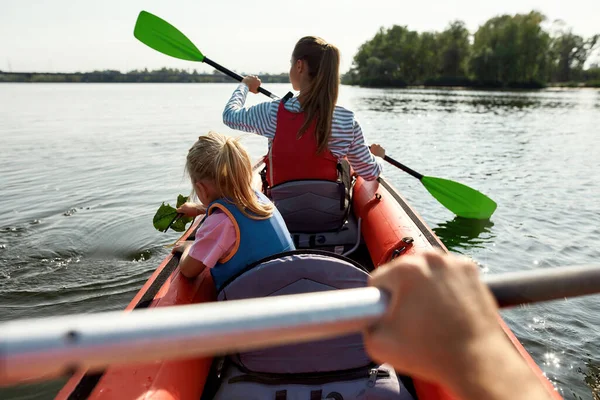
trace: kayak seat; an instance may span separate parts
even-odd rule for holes
[[[285,221],[289,231],[297,233],[311,233],[335,231],[342,228],[348,216],[351,202],[347,194],[346,185],[341,181],[336,182],[323,180],[297,180],[279,184],[269,189],[269,196],[277,207]]]
[[[361,240],[360,227],[361,221],[356,219],[350,211],[351,200],[346,189],[346,184],[341,180],[336,182],[321,180],[298,180],[282,183],[269,189],[269,195],[280,212],[291,234],[297,249],[317,249],[329,251],[347,256],[359,246]]]
[[[361,219],[357,219],[351,212],[346,221],[340,229],[333,231],[317,232],[313,233],[291,232],[292,238],[294,242],[296,249],[310,249],[323,250],[346,256],[354,252],[358,246],[362,243],[361,228]]]
[[[388,365],[378,365],[371,361],[365,351],[361,334],[352,334],[337,338],[251,351],[226,356],[220,375],[220,384],[214,398],[220,400],[229,399],[279,399],[284,400],[338,399],[409,400],[413,398],[398,378],[394,370]],[[347,258],[326,252],[297,250],[269,257],[250,266],[224,285],[218,294],[218,301],[244,299],[363,287],[367,285],[368,273],[358,264]]]

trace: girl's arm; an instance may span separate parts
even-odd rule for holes
[[[192,243],[186,242],[176,246],[173,250],[173,252],[183,252],[179,264],[181,274],[188,278],[194,278],[201,274],[206,267],[204,263],[192,257],[188,254],[190,250]]]
[[[381,162],[372,154],[367,145],[361,128],[357,120],[354,118],[353,127],[353,131],[354,139],[350,146],[347,154],[347,158],[350,164],[356,173],[363,178],[368,181],[377,179],[381,173],[383,169]]]
[[[188,217],[196,217],[206,212],[206,208],[203,204],[190,202],[186,202],[178,208],[175,210],[179,213],[183,214]]]
[[[172,252],[183,252],[179,265],[181,274],[189,278],[195,278],[206,268],[214,268],[217,262],[229,253],[234,246],[237,240],[236,231],[232,222],[227,215],[218,210],[205,219],[196,232],[196,237],[194,243],[186,242],[177,244]]]
[[[244,106],[249,89],[245,83],[241,83],[234,91],[223,112],[223,123],[229,127],[236,130],[252,133],[256,133],[269,139],[273,139],[275,135],[278,101],[261,103],[252,107],[246,108]]]

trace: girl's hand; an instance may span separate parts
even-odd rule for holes
[[[261,80],[256,76],[251,75],[253,76],[247,76],[243,78],[242,83],[246,84],[248,87],[250,92],[254,93],[258,93],[258,88],[259,88],[261,84]]]
[[[195,217],[205,212],[206,208],[202,205],[189,202],[187,202],[182,205],[176,210],[177,212],[182,214],[187,217]]]
[[[192,244],[187,242],[183,241],[185,242],[179,242],[174,246],[172,250],[172,254],[181,253],[185,252],[188,246]]]
[[[385,156],[385,149],[381,146],[378,144],[373,144],[370,146],[370,150],[372,154],[381,158],[384,158]]]

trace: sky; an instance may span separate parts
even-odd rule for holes
[[[168,21],[184,33],[206,56],[228,68],[245,73],[279,73],[288,71],[291,52],[297,40],[306,35],[320,36],[340,49],[342,56],[341,72],[347,71],[359,46],[374,36],[381,26],[404,25],[416,31],[442,31],[451,20],[462,19],[472,33],[489,18],[501,14],[527,13],[533,9],[546,15],[550,23],[557,19],[563,20],[577,34],[587,37],[600,32],[600,0],[458,0],[418,1],[390,0],[266,0],[262,1],[214,0],[209,1],[193,0],[0,0],[0,70],[16,72],[69,72],[114,69],[125,72],[134,69],[169,67],[211,72],[212,68],[203,64],[174,59],[148,48],[132,36],[138,12],[146,10]]]

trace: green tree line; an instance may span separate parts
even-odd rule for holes
[[[463,21],[454,21],[442,32],[418,32],[409,30],[406,26],[395,25],[388,29],[381,28],[373,38],[362,44],[354,58],[352,68],[343,78],[343,83],[380,87],[401,87],[409,85],[505,87],[537,88],[552,84],[576,85],[580,82],[587,86],[600,87],[600,67],[597,63],[585,71],[584,65],[598,44],[599,34],[586,39],[573,33],[571,29],[549,32],[541,26],[547,18],[539,12],[533,11],[528,14],[502,15],[490,19],[471,36]]]
[[[233,82],[232,79],[215,70],[212,74],[205,74],[199,73],[195,70],[191,73],[185,70],[164,68],[157,70],[135,70],[124,73],[114,70],[107,70],[82,73],[34,73],[20,72],[12,73],[0,71],[0,82],[76,82],[119,83],[196,83],[219,82]],[[272,83],[289,82],[288,74],[264,74],[260,76],[264,83]]]

